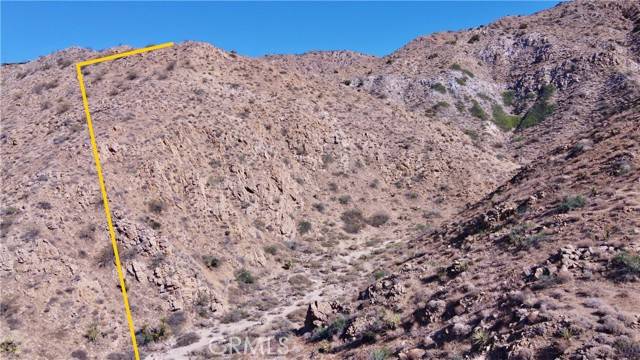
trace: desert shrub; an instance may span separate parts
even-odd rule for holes
[[[210,269],[214,269],[219,267],[221,261],[218,257],[210,255],[204,255],[203,257],[203,261],[206,267]]]
[[[472,344],[477,348],[483,348],[487,346],[491,341],[491,337],[489,333],[483,329],[478,328],[474,331],[471,337]]]
[[[158,327],[151,327],[145,324],[144,326],[135,333],[136,339],[138,343],[143,346],[149,344],[153,342],[157,342],[166,339],[169,335],[169,329],[164,319],[161,319],[160,323]]]
[[[380,212],[370,216],[367,220],[367,224],[374,227],[379,227],[383,225],[389,220],[389,216],[385,213]]]
[[[172,312],[169,316],[166,322],[167,324],[170,328],[173,333],[177,333],[180,332],[187,321],[187,317],[184,311],[175,311],[177,312]]]
[[[616,277],[626,280],[629,280],[635,277],[640,277],[640,255],[624,251],[620,251],[612,260],[612,265],[615,272]]]
[[[314,203],[312,206],[314,209],[320,213],[323,213],[325,209],[325,205],[321,203]]]
[[[467,79],[466,77],[462,77],[460,78],[456,78],[455,80],[459,85],[464,86],[466,85]]]
[[[419,194],[416,192],[410,191],[412,192],[409,192],[405,193],[405,197],[410,200],[415,200],[419,198]]]
[[[502,93],[502,100],[504,105],[507,106],[512,106],[514,102],[515,92],[512,90],[507,90]]]
[[[457,63],[455,63],[450,66],[450,69],[460,71],[462,70],[462,67]]]
[[[584,197],[579,195],[575,196],[565,197],[561,203],[557,207],[558,212],[562,213],[566,213],[573,210],[584,207],[586,205],[586,201]]]
[[[472,71],[466,69],[462,69],[462,72],[466,75],[471,78],[474,78],[475,76],[475,74],[471,72]]]
[[[89,358],[87,352],[84,350],[79,349],[74,351],[70,354],[73,359],[83,360],[87,360]]]
[[[349,204],[351,201],[351,196],[349,195],[343,195],[339,197],[338,200],[340,204],[345,205]]]
[[[136,79],[140,76],[135,71],[131,71],[127,73],[126,78],[126,79],[131,81]]]
[[[623,358],[630,359],[640,359],[640,342],[631,339],[626,337],[622,337],[614,341],[614,347],[619,355]]]
[[[176,339],[176,343],[174,347],[175,348],[184,347],[195,343],[199,341],[200,337],[197,333],[191,332],[181,336]]]
[[[237,271],[235,276],[237,281],[243,284],[252,284],[256,282],[256,280],[254,276],[251,272],[246,269],[242,269],[238,271]]]
[[[548,102],[555,91],[555,87],[551,84],[548,84],[543,87],[536,101],[533,105],[527,112],[520,123],[520,128],[527,128],[536,125],[541,122],[547,117],[552,114],[555,109],[555,105]]]
[[[469,44],[471,44],[479,41],[480,40],[480,36],[478,34],[474,34],[468,41]]]
[[[90,342],[95,342],[98,338],[100,334],[97,323],[92,323],[87,330],[84,335],[85,338]]]
[[[160,214],[165,208],[165,204],[162,200],[158,199],[154,199],[149,202],[148,207],[150,211],[156,214]]]
[[[438,82],[438,83],[433,84],[430,86],[433,90],[441,93],[444,94],[446,93],[446,88],[442,83]]]
[[[538,247],[540,241],[543,240],[546,235],[542,233],[531,235],[526,235],[527,226],[519,226],[512,229],[508,237],[509,244],[514,247],[518,250],[526,250],[532,247]]]
[[[400,314],[387,310],[385,310],[382,316],[382,320],[384,324],[384,327],[390,329],[396,329],[401,323],[401,318]]]
[[[385,270],[379,269],[377,271],[376,269],[373,273],[374,278],[377,280],[384,278],[386,275],[387,277],[387,273]]]
[[[329,326],[325,327],[318,328],[312,333],[311,338],[312,341],[318,341],[329,340],[336,336],[341,336],[346,328],[347,323],[347,319],[339,315]]]
[[[504,131],[508,131],[513,129],[517,127],[520,120],[519,116],[511,115],[507,114],[502,107],[498,104],[494,104],[492,107],[493,121],[498,127]]]
[[[307,233],[312,229],[312,225],[310,222],[303,220],[298,223],[297,229],[299,233],[303,235]]]
[[[378,348],[380,349],[376,349],[372,350],[369,356],[369,360],[385,360],[389,358],[391,354],[390,350],[386,348]]]
[[[439,102],[435,104],[432,108],[434,111],[438,111],[441,109],[449,108],[450,106],[450,104],[448,102],[444,101],[439,101]]]
[[[464,129],[463,132],[464,133],[468,136],[474,141],[476,141],[479,139],[479,135],[478,134],[475,130],[469,129]]]
[[[276,255],[278,251],[278,247],[274,245],[268,245],[270,246],[265,246],[264,249],[265,252],[271,255]]]
[[[344,224],[343,228],[345,232],[353,234],[357,233],[366,226],[366,220],[362,214],[361,210],[353,209],[354,210],[349,210],[342,213],[341,218]]]
[[[312,281],[308,279],[305,275],[299,274],[298,274],[291,276],[288,280],[288,281],[293,287],[300,288],[306,288],[312,285],[313,283]]]
[[[71,107],[71,105],[65,102],[63,102],[57,105],[55,112],[56,115],[60,115],[66,113]]]
[[[8,354],[13,354],[17,353],[18,347],[17,343],[15,341],[11,340],[5,340],[0,343],[0,352]]]
[[[247,312],[241,309],[237,309],[227,312],[220,320],[220,322],[224,324],[233,323],[240,321],[248,317],[249,315]]]
[[[487,120],[488,116],[484,109],[481,106],[476,100],[472,100],[472,106],[473,107],[469,108],[469,111],[473,116],[478,118],[482,120]]]

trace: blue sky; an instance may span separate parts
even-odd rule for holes
[[[302,2],[229,2],[223,3],[195,2],[11,2],[1,1],[1,49],[0,60],[4,63],[30,60],[70,46],[78,46],[100,49],[121,45],[140,47],[160,42],[190,40],[205,41],[227,50],[234,50],[243,55],[255,56],[278,53],[298,53],[313,50],[348,49],[376,55],[386,55],[417,36],[438,31],[463,29],[488,23],[506,15],[525,15],[553,6],[558,2],[503,2]]]

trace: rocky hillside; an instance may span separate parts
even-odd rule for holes
[[[209,358],[214,350],[239,351],[227,348],[232,336],[241,336],[244,344],[271,339],[288,342],[288,353],[304,358],[446,358],[487,356],[493,358],[638,358],[640,344],[639,298],[640,178],[638,158],[640,94],[640,10],[636,3],[592,3],[580,1],[561,5],[529,17],[506,18],[481,28],[422,36],[383,59],[345,51],[247,58],[192,41],[166,49],[85,68],[85,78],[141,353],[148,359]],[[2,357],[38,359],[130,359],[132,355],[73,63],[123,50],[119,48],[98,52],[77,48],[64,50],[28,63],[2,66],[1,170],[0,319]]]

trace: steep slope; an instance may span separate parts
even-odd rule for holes
[[[169,49],[87,68],[85,77],[124,267],[141,343],[152,342],[156,333],[176,335],[198,324],[208,326],[236,317],[260,320],[267,305],[252,299],[268,294],[268,307],[284,306],[293,293],[301,295],[307,287],[326,287],[330,273],[314,273],[318,270],[344,267],[346,281],[336,285],[336,293],[372,270],[365,266],[352,270],[350,254],[335,256],[347,249],[368,251],[364,243],[413,231],[414,223],[408,215],[421,209],[430,217],[444,217],[495,187],[515,166],[479,150],[457,129],[427,120],[385,101],[261,61],[225,53],[205,44],[187,43]],[[115,275],[72,62],[105,54],[73,48],[24,65],[3,66],[2,136],[3,236],[2,245],[3,331],[20,343],[21,354],[35,359],[110,353],[116,359],[130,346]]]
[[[388,265],[391,274],[364,288],[355,304],[342,304],[342,308],[353,310],[329,314],[327,319],[345,319],[343,329],[329,345],[323,345],[323,350],[345,357],[363,358],[369,355],[384,352],[406,358],[446,358],[485,355],[490,358],[544,359],[559,358],[599,358],[637,359],[640,352],[640,304],[634,300],[640,297],[640,186],[640,132],[638,128],[640,103],[632,109],[608,118],[589,131],[573,139],[573,146],[553,149],[545,160],[530,164],[481,202],[457,215],[459,219],[420,237],[396,251],[398,258]]]

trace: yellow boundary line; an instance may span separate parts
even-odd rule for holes
[[[82,96],[82,100],[87,122],[92,149],[94,159],[106,217],[110,237],[114,255],[117,273],[121,290],[132,344],[134,352],[135,360],[140,360],[134,325],[129,304],[124,276],[121,265],[108,199],[97,143],[93,127],[82,71],[82,67],[89,65],[113,60],[129,56],[169,47],[174,44],[171,42],[157,45],[103,57],[80,62],[76,64],[77,76]]]

